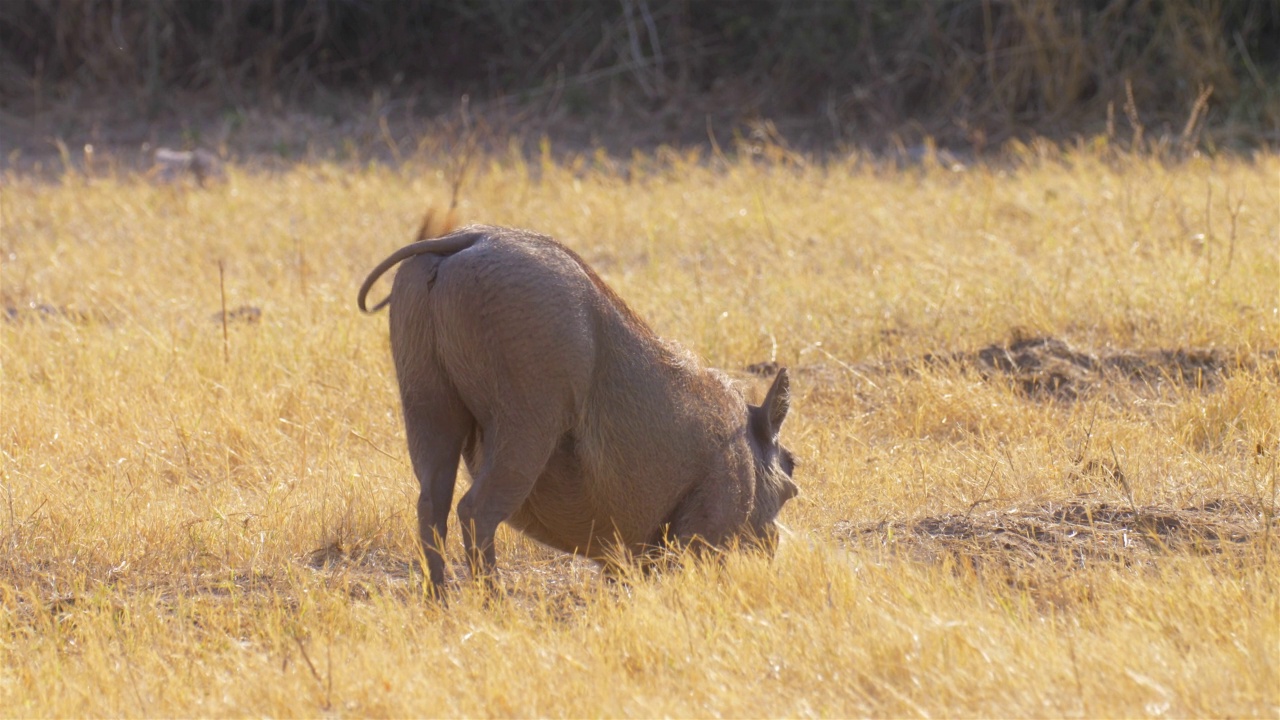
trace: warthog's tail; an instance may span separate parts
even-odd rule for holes
[[[443,237],[417,241],[401,248],[381,262],[366,278],[359,291],[357,300],[359,308],[365,313],[376,313],[390,302],[390,295],[371,308],[366,308],[366,297],[373,284],[386,272],[401,261],[417,255],[428,254],[447,256],[468,248],[487,235],[487,230],[471,229],[457,232]]]

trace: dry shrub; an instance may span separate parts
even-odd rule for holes
[[[329,114],[337,91],[356,89],[382,107],[389,98],[436,114],[464,94],[498,105],[579,117],[606,114],[618,121],[631,113],[679,125],[678,116],[711,114],[731,124],[765,117],[810,118],[806,133],[845,142],[931,135],[981,151],[1012,136],[1082,132],[1110,135],[1128,119],[1125,137],[1177,136],[1190,108],[1207,100],[1221,139],[1275,140],[1278,106],[1274,81],[1280,59],[1268,38],[1280,33],[1280,10],[1268,3],[1109,0],[1084,6],[1047,0],[823,3],[691,3],[684,0],[627,0],[621,3],[472,0],[455,3],[386,3],[363,0],[126,3],[20,0],[0,4],[0,93],[36,111],[106,88],[152,115],[182,109],[184,90],[215,97],[226,107],[285,101]]]

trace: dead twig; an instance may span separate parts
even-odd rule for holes
[[[228,318],[225,285],[224,261],[220,259],[218,263],[221,304],[221,320],[223,340],[224,358],[224,363],[229,364],[229,345]]]

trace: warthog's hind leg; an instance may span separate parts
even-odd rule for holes
[[[456,482],[458,465],[463,445],[473,430],[475,421],[453,392],[415,393],[402,397],[408,449],[420,487],[417,509],[420,540],[432,586],[438,594],[444,582],[444,552],[448,518]]]

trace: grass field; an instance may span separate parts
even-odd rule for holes
[[[456,529],[450,547],[456,577],[447,608],[427,600],[415,564],[414,483],[405,452],[385,320],[355,310],[355,288],[376,262],[412,237],[424,208],[449,200],[447,172],[421,160],[396,170],[307,163],[277,174],[234,166],[208,187],[157,184],[142,176],[72,173],[56,184],[10,175],[0,184],[0,543],[0,716],[1261,716],[1280,716],[1280,612],[1276,458],[1280,448],[1280,157],[1192,158],[1176,164],[1099,152],[1027,152],[998,168],[882,167],[855,158],[816,164],[785,156],[737,162],[670,152],[628,161],[480,159],[461,191],[462,220],[536,228],[578,250],[651,325],[762,393],[772,362],[792,368],[795,402],[782,438],[798,454],[801,495],[781,513],[790,532],[773,562],[746,554],[619,582],[504,530],[498,537],[502,592],[490,599],[467,581]]]

